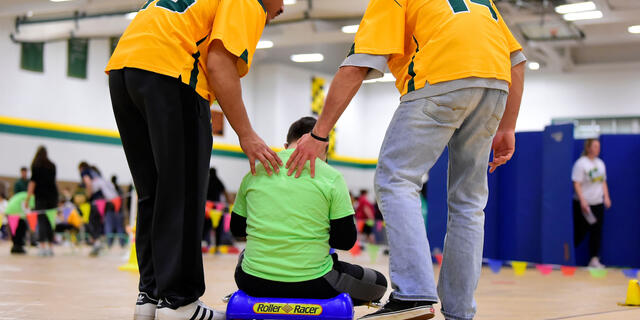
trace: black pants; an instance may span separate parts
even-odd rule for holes
[[[54,239],[54,231],[50,223],[47,215],[43,213],[39,213],[37,217],[37,221],[38,223],[37,228],[38,242],[42,243],[46,242],[53,243]],[[45,198],[40,199],[36,198],[35,209],[38,210],[46,210],[58,207],[57,206],[57,193],[56,196],[49,199]]]
[[[38,241],[42,244],[46,242],[53,243],[54,239],[54,234],[53,229],[46,214],[38,214],[37,219],[38,226],[37,224]]]
[[[321,299],[328,299],[334,297],[343,292],[338,291],[334,287],[325,277],[299,282],[282,282],[269,280],[253,276],[244,272],[241,267],[242,255],[235,270],[235,280],[238,288],[253,297],[292,298]],[[333,255],[334,265],[333,269],[341,274],[345,273],[357,279],[363,279],[364,268],[360,266],[347,263],[338,260],[336,254]],[[370,299],[366,300],[357,299],[357,292],[348,292],[348,290],[341,290],[351,295],[354,305],[363,305],[370,301],[378,301],[382,298],[387,287],[387,279],[380,273],[374,270],[376,275],[375,284],[382,288],[381,293]],[[358,282],[356,281],[352,289],[358,290]]]
[[[12,242],[12,248],[15,249],[23,249],[25,245],[25,241],[26,235],[28,228],[27,229],[27,224],[24,219],[20,218],[18,224],[15,234],[11,236]]]
[[[206,242],[207,246],[211,246],[211,233],[213,229],[212,225],[212,221],[211,218],[205,218],[204,220],[202,241]]]
[[[94,242],[100,240],[101,236],[103,235],[104,229],[102,218],[96,206],[91,203],[89,217],[89,221],[86,227],[87,231]]]
[[[580,245],[588,233],[590,233],[589,248],[590,257],[599,257],[601,243],[603,222],[604,210],[604,205],[602,204],[590,206],[592,212],[598,221],[595,224],[591,225],[587,222],[583,214],[579,201],[574,200],[573,203],[574,227],[574,244],[576,247]]]
[[[136,246],[140,277],[139,290],[157,298],[163,298],[173,309],[188,304],[198,299],[205,291],[202,257],[200,246],[204,218],[206,189],[212,142],[209,103],[198,95],[194,89],[173,78],[141,70],[127,68],[110,72],[109,83],[113,109],[129,166],[139,198],[139,205],[136,230]]]

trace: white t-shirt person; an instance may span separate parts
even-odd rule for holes
[[[580,184],[584,200],[591,206],[603,204],[604,200],[604,191],[603,184],[606,180],[606,170],[604,162],[598,157],[591,159],[586,156],[581,156],[576,162],[573,167],[572,174],[572,181]],[[579,201],[578,195],[574,192],[574,199]]]

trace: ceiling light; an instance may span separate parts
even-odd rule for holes
[[[34,15],[33,10],[32,12],[31,10],[27,12],[26,15],[28,17],[32,17]]]
[[[297,0],[284,0],[284,5],[293,5],[297,3]]]
[[[585,20],[594,19],[599,19],[603,17],[603,13],[601,11],[595,10],[597,11],[578,12],[574,13],[570,13],[563,15],[564,20],[569,21]]]
[[[359,25],[345,25],[347,26],[343,26],[341,30],[342,30],[343,33],[350,34],[356,33],[358,31]]]
[[[260,40],[257,45],[257,49],[263,49],[272,48],[274,45],[273,41],[267,40]]]
[[[324,56],[322,54],[318,53],[314,53],[310,54],[295,54],[291,56],[291,60],[295,62],[301,63],[314,62],[320,62],[324,60]]]
[[[536,62],[533,61],[528,63],[528,68],[531,70],[539,70],[540,68],[540,64],[537,62]]]
[[[132,12],[125,14],[125,16],[127,19],[132,20],[136,17],[137,13],[138,12]]]
[[[588,1],[589,2],[584,2],[569,4],[562,5],[555,7],[555,11],[560,14],[574,13],[578,12],[591,11],[596,9],[596,6],[594,2]]]
[[[633,34],[640,34],[640,25],[633,25],[635,26],[631,26],[628,28],[628,32],[629,32]]]
[[[73,0],[49,0],[52,2],[64,2],[71,1]]]

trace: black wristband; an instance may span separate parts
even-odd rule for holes
[[[320,137],[316,135],[311,131],[310,134],[314,139],[324,142],[329,142],[329,137],[324,137],[326,138]]]

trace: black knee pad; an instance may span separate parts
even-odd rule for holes
[[[350,273],[341,273],[335,270],[333,270],[326,275],[325,274],[325,279],[333,286],[336,291],[349,293],[353,300],[370,301],[377,301],[381,299],[387,290],[387,282],[385,277],[380,273],[372,269],[360,267],[361,266],[354,266],[353,270],[350,270]]]

